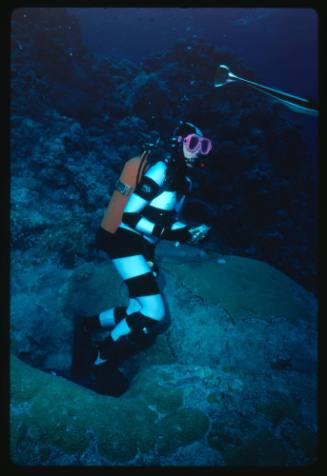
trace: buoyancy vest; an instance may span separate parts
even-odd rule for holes
[[[114,190],[101,222],[101,227],[110,232],[111,233],[115,233],[122,220],[122,217],[124,210],[131,195],[142,178],[144,172],[148,169],[149,165],[147,163],[147,154],[143,153],[142,155],[128,160],[125,164],[121,174],[117,183],[127,186],[128,193],[117,189]]]

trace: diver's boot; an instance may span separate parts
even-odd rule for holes
[[[102,342],[98,343],[98,354],[97,359],[100,363],[101,360],[108,361],[117,366],[121,365],[125,360],[135,354],[140,349],[136,342],[128,335],[124,335],[120,336],[116,341],[109,334]]]
[[[98,344],[97,352],[97,357],[94,363],[94,374],[95,380],[93,384],[93,389],[100,394],[114,396],[119,396],[126,391],[129,382],[122,372],[118,368],[124,361],[139,351],[141,349],[129,336],[125,335],[120,336],[116,341],[110,335]]]
[[[97,344],[98,350],[98,354],[94,363],[95,383],[94,389],[99,393],[118,396],[122,394],[126,389],[128,385],[128,381],[119,370],[118,367],[127,359],[153,344],[156,333],[154,331],[157,326],[157,322],[149,318],[138,316],[137,321],[129,321],[128,324],[132,329],[129,334],[121,335],[116,341],[110,335]],[[136,322],[136,326],[132,323]]]
[[[94,371],[94,381],[92,384],[92,389],[98,393],[103,394],[101,395],[116,396],[117,397],[121,395],[127,390],[128,386],[128,380],[121,371],[117,368],[116,364],[109,361],[105,362],[95,366]]]

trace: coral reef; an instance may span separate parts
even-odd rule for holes
[[[165,150],[165,142],[170,136],[179,119],[187,119],[199,124],[214,141],[214,151],[205,168],[193,171],[193,200],[186,204],[185,219],[198,222],[205,220],[213,227],[207,247],[222,251],[265,260],[287,273],[315,293],[317,285],[316,254],[317,219],[314,186],[316,180],[311,169],[309,155],[295,118],[291,121],[281,106],[237,85],[220,89],[212,88],[216,63],[228,63],[234,72],[255,80],[255,74],[244,67],[231,51],[216,48],[201,39],[181,40],[170,50],[136,64],[126,60],[118,61],[93,56],[83,44],[77,19],[65,9],[21,8],[14,11],[12,22],[12,99],[11,103],[12,223],[13,248],[27,251],[40,246],[52,261],[71,267],[80,262],[94,258],[90,245],[93,239],[92,233],[112,192],[112,185],[126,160],[141,152],[146,138],[154,132],[162,137],[157,156]],[[24,219],[21,215],[22,199],[29,209]],[[59,231],[57,222],[64,222],[65,226]]]
[[[218,466],[245,465],[301,466],[315,462],[317,448],[316,379],[317,363],[317,268],[316,252],[317,226],[315,185],[317,178],[298,124],[278,105],[239,86],[213,89],[215,64],[227,63],[235,73],[256,80],[255,72],[249,71],[231,51],[217,48],[198,38],[180,40],[170,49],[136,63],[95,57],[83,43],[77,19],[64,8],[17,8],[12,14],[11,63],[11,166],[10,197],[11,276],[11,458],[16,465]],[[151,347],[127,362],[123,369],[132,382],[122,398],[103,397],[43,370],[53,368],[66,372],[70,365],[73,315],[77,313],[93,313],[126,301],[126,290],[103,254],[94,249],[94,235],[125,161],[143,151],[144,142],[159,135],[161,140],[155,154],[160,158],[179,119],[190,120],[200,126],[215,145],[206,167],[192,170],[193,190],[181,218],[190,223],[208,223],[212,228],[208,241],[196,248],[161,242],[157,250],[160,272],[159,283],[166,300],[170,324]]]
[[[220,466],[250,465],[259,466],[299,466],[312,463],[316,457],[317,419],[316,399],[317,371],[317,305],[314,297],[285,275],[263,262],[241,257],[206,254],[188,246],[181,246],[181,253],[177,254],[174,246],[164,243],[158,248],[161,287],[166,300],[170,325],[158,336],[154,345],[127,361],[123,368],[130,379],[130,387],[120,398],[104,397],[70,382],[62,377],[45,373],[42,369],[52,368],[64,370],[70,366],[70,348],[73,314],[80,312],[95,312],[126,301],[126,289],[111,264],[106,262],[98,265],[85,264],[73,270],[51,269],[52,285],[50,294],[47,279],[30,273],[30,289],[16,289],[17,297],[12,317],[13,333],[11,383],[11,421],[12,435],[11,458],[16,464],[35,465]],[[35,310],[42,306],[42,320]]]

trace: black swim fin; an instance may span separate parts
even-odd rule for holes
[[[93,343],[92,338],[90,333],[86,331],[83,325],[83,320],[80,318],[75,318],[73,334],[72,359],[71,366],[71,377],[79,379],[86,377],[91,371],[94,363],[97,357],[97,349]]]
[[[129,384],[128,380],[120,370],[118,369],[116,365],[108,361],[104,363],[97,365],[94,370],[95,379],[93,385],[93,389],[99,394],[118,397],[122,395],[127,389]]]
[[[94,344],[92,340],[91,334],[85,326],[85,319],[79,317],[75,319],[73,342],[71,371],[69,376],[63,376],[70,380],[103,395],[114,396],[118,397],[128,389],[128,380],[118,368],[117,362],[107,361],[98,365],[94,365],[98,355],[98,349]]]
[[[70,371],[64,371],[53,369],[43,369],[48,373],[59,376],[98,393],[102,395],[119,397],[127,390],[129,382],[122,372],[118,368],[119,363],[125,359],[120,359],[121,355],[116,348],[117,351],[114,359],[102,363],[98,365],[94,365],[98,355],[98,349],[94,344],[90,333],[86,329],[82,317],[75,318],[73,334],[72,359]]]

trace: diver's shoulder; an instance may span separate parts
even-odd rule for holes
[[[165,161],[161,159],[158,159],[154,161],[149,163],[149,170],[153,170],[165,172],[167,168],[167,165]]]
[[[160,185],[164,182],[166,175],[167,165],[164,161],[159,159],[159,160],[154,161],[156,162],[150,164],[149,168],[145,174],[146,176],[150,178],[156,182]]]

